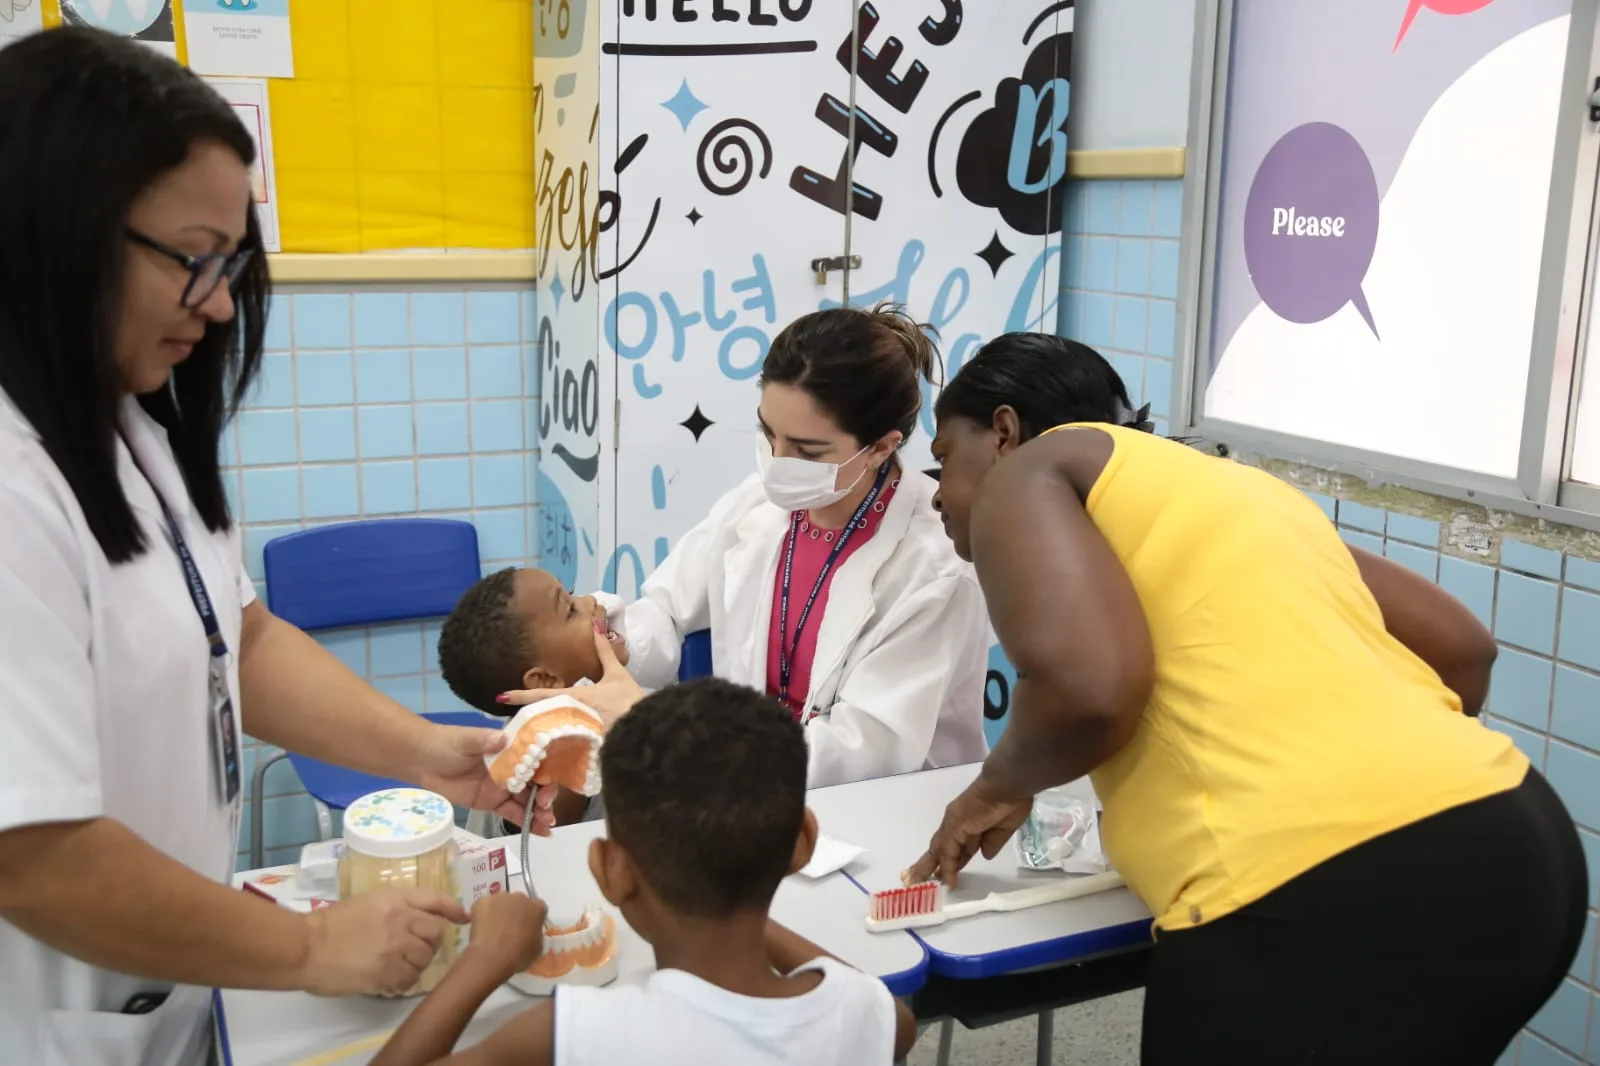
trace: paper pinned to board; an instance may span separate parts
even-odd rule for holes
[[[819,832],[814,853],[809,863],[798,872],[811,879],[817,879],[837,872],[865,853],[865,848],[838,840]]]
[[[235,109],[256,144],[257,158],[252,171],[252,186],[257,214],[262,236],[262,250],[270,254],[281,251],[274,155],[267,85],[263,79],[231,78],[207,78],[207,82]]]
[[[43,28],[41,9],[41,0],[0,0],[0,47],[14,40],[39,31]]]
[[[188,63],[199,74],[232,77],[293,78],[294,72],[289,0],[191,0],[184,9]]]

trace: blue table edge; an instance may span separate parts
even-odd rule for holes
[[[1135,921],[1022,945],[979,955],[954,954],[940,950],[914,931],[907,931],[923,948],[929,974],[963,980],[980,980],[1053,965],[1064,965],[1087,960],[1091,957],[1153,944],[1152,929],[1153,918]],[[869,890],[846,869],[845,877],[862,892],[870,896]]]

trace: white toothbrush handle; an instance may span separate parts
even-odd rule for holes
[[[943,920],[948,921],[988,912],[1012,912],[1076,898],[1118,888],[1124,885],[1123,878],[1113,870],[1104,873],[1075,877],[1034,887],[999,893],[992,893],[982,899],[946,905],[942,910]]]

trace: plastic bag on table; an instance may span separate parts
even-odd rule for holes
[[[1088,801],[1064,788],[1047,791],[1036,796],[1029,816],[1021,828],[1018,838],[1019,866],[1029,870],[1061,870],[1070,874],[1089,874],[1106,872],[1110,868],[1101,849],[1097,809]]]

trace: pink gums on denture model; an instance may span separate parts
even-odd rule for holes
[[[485,757],[491,779],[514,794],[531,785],[556,784],[574,792],[593,797],[601,791],[599,752],[606,726],[597,713],[567,696],[556,696],[525,707],[502,729],[508,740],[506,748],[497,754]]]
[[[558,985],[575,986],[600,986],[610,983],[617,975],[617,930],[614,918],[598,906],[589,906],[577,923],[563,928],[546,922],[544,952],[526,972],[513,976],[508,983],[528,995],[549,995]]]

